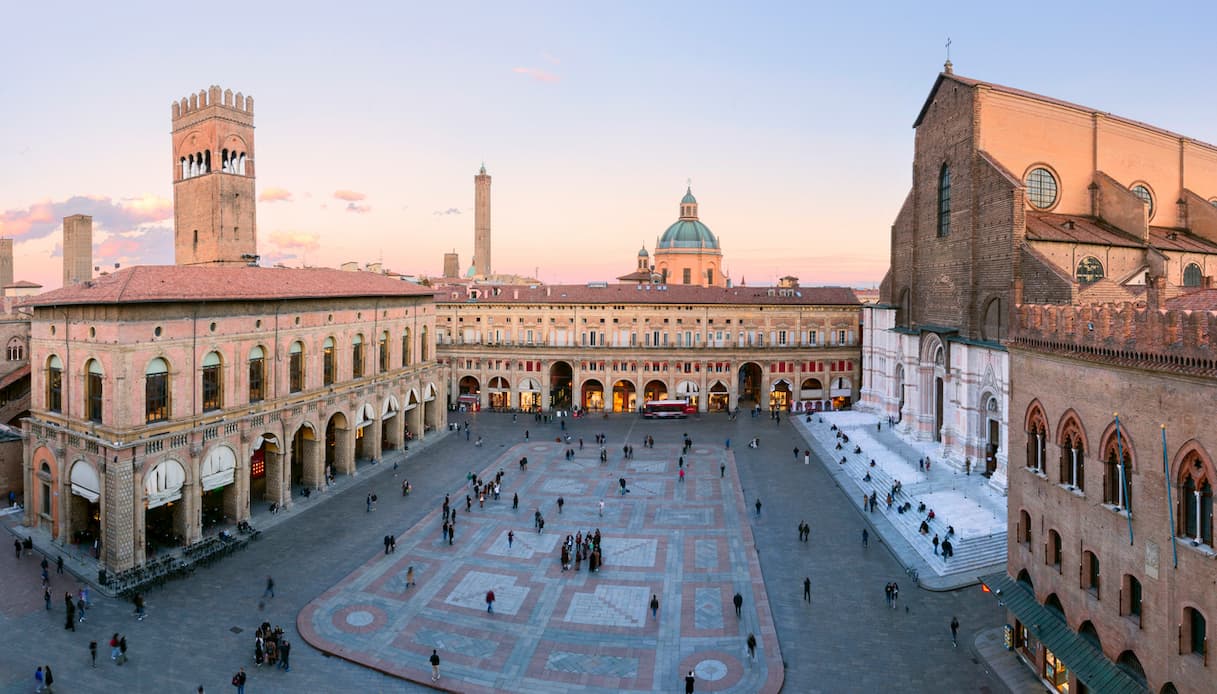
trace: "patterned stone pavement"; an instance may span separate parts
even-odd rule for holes
[[[619,447],[601,465],[598,446],[586,444],[573,460],[565,460],[566,443],[519,441],[478,472],[484,478],[504,470],[503,496],[465,510],[469,484],[449,491],[457,513],[455,543],[442,540],[440,507],[397,534],[397,552],[375,555],[303,609],[296,622],[303,639],[321,651],[412,681],[430,683],[429,654],[435,648],[442,657],[443,685],[461,691],[576,692],[644,692],[670,690],[679,685],[681,672],[696,671],[699,691],[777,692],[783,683],[782,659],[731,450],[699,444],[686,457],[686,480],[679,481],[680,435],[672,430],[652,449],[635,444],[634,459],[625,460]],[[560,547],[564,536],[601,530],[604,565],[597,573],[560,567]],[[744,641],[753,632],[759,643],[756,660],[748,658]],[[737,590],[744,596],[744,613],[737,619],[730,601]],[[545,516],[545,531],[537,533],[532,518],[537,508]],[[648,604],[653,593],[660,600],[659,618],[652,618]],[[493,615],[486,610],[485,595],[491,589],[496,595]],[[513,511],[511,495],[518,492],[528,501]],[[413,566],[416,585],[407,589],[404,575]],[[516,462],[526,455],[529,463],[523,472]],[[628,493],[619,492],[620,477],[626,478]],[[561,514],[555,502],[559,495],[566,501]]]

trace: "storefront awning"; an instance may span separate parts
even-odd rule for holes
[[[1052,611],[1040,604],[1031,591],[1002,572],[980,577],[981,582],[991,590],[1031,633],[1092,691],[1114,694],[1143,694],[1145,688],[1110,660],[1095,646],[1071,630],[1065,622]]]

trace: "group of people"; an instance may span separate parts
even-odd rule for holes
[[[283,629],[277,625],[272,629],[269,622],[263,622],[255,632],[255,663],[259,668],[264,664],[277,667],[285,671],[290,671],[290,655],[291,643],[285,638]]]
[[[563,571],[569,570],[571,566],[571,559],[574,558],[574,570],[578,571],[582,562],[586,557],[589,572],[596,572],[603,564],[601,548],[601,531],[597,528],[594,534],[589,531],[585,536],[581,530],[573,536],[568,534],[561,548],[561,565]]]

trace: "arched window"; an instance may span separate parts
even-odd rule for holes
[[[354,336],[352,343],[352,378],[361,378],[364,374],[364,361],[365,349],[362,336],[358,334]]]
[[[202,368],[202,379],[203,411],[211,411],[222,409],[223,405],[222,388],[222,361],[218,352],[211,351],[204,358]]]
[[[148,363],[145,372],[145,401],[146,423],[153,423],[167,421],[170,416],[169,383],[169,370],[167,362],[161,358],[155,358]]]
[[[1076,488],[1084,492],[1084,447],[1080,435],[1075,432],[1070,432],[1062,439],[1059,475],[1060,484]]]
[[[1182,477],[1179,502],[1179,518],[1180,526],[1179,535],[1191,538],[1194,545],[1204,544],[1213,547],[1213,500],[1212,496],[1213,476],[1209,467],[1194,450],[1185,457],[1179,473]]]
[[[411,352],[411,334],[409,328],[405,328],[401,340],[402,345],[401,358],[401,363],[402,367],[406,367],[410,366]]]
[[[1109,436],[1104,448],[1103,462],[1104,466],[1103,488],[1104,502],[1120,509],[1131,509],[1131,480],[1125,477],[1133,472],[1131,450],[1131,444],[1126,433],[1121,426],[1118,439],[1114,431]]]
[[[1019,523],[1017,530],[1019,542],[1025,545],[1028,550],[1030,550],[1032,538],[1031,517],[1027,510],[1020,510]]]
[[[1100,582],[1100,563],[1099,559],[1095,553],[1091,551],[1085,551],[1083,555],[1083,588],[1089,591],[1097,597],[1099,597]]]
[[[1196,263],[1190,263],[1184,268],[1183,275],[1183,286],[1188,287],[1198,287],[1202,285],[1203,277],[1203,273],[1201,267]]]
[[[1050,530],[1048,534],[1048,542],[1045,555],[1046,564],[1056,567],[1060,571],[1062,565],[1063,545],[1061,535],[1055,530]]]
[[[390,368],[390,356],[389,333],[387,331],[383,332],[379,342],[379,370],[386,373]]]
[[[91,358],[86,365],[85,396],[85,415],[87,420],[101,424],[103,415],[104,373],[99,361]]]
[[[1097,281],[1103,279],[1105,275],[1102,263],[1096,258],[1092,256],[1087,256],[1079,262],[1075,275],[1076,281],[1082,284],[1089,284]]]
[[[420,361],[425,362],[427,361],[429,357],[428,330],[426,326],[422,326],[420,333]]]
[[[47,361],[46,374],[46,410],[57,413],[62,412],[62,390],[63,386],[62,375],[63,364],[57,355],[51,355]]]
[[[1184,611],[1183,637],[1185,652],[1204,656],[1206,652],[1206,621],[1202,613],[1191,607],[1186,607]]]
[[[328,386],[333,384],[335,380],[336,366],[335,360],[336,360],[335,350],[336,346],[334,339],[331,337],[326,339],[323,345],[323,386]]]
[[[259,402],[265,399],[265,353],[261,346],[255,346],[250,353],[248,363],[249,387],[249,403]]]
[[[937,210],[938,214],[937,233],[938,237],[945,237],[949,235],[950,229],[951,199],[951,185],[949,168],[945,162],[941,167],[938,181]]]
[[[1130,191],[1147,205],[1148,209],[1148,218],[1152,219],[1155,212],[1155,207],[1153,195],[1148,186],[1142,183],[1137,183],[1130,188]]]
[[[20,338],[14,337],[8,342],[7,357],[8,361],[19,361],[24,359],[24,343]]]
[[[1026,467],[1043,473],[1045,469],[1047,437],[1047,431],[1046,420],[1041,409],[1037,405],[1033,405],[1033,409],[1028,418],[1026,459],[1025,463]]]
[[[303,390],[305,380],[304,359],[304,350],[303,345],[300,341],[292,342],[289,352],[289,392],[293,393],[297,393]]]
[[[1134,619],[1140,622],[1142,611],[1142,584],[1137,578],[1129,574],[1125,574],[1122,581],[1120,614]]]

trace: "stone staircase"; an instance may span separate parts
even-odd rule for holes
[[[852,435],[849,443],[842,443],[842,450],[835,450],[837,440],[828,420],[821,422],[814,418],[811,423],[799,422],[809,432],[820,453],[840,475],[842,485],[856,506],[862,507],[862,495],[878,492],[879,500],[874,513],[883,515],[937,575],[964,573],[1006,563],[1007,535],[1005,531],[971,537],[961,535],[958,529],[952,540],[954,556],[944,562],[941,555],[935,555],[932,539],[936,533],[941,541],[947,537],[947,530],[952,521],[941,509],[936,509],[936,517],[928,522],[930,533],[923,536],[918,530],[927,513],[917,511],[919,501],[929,493],[945,493],[947,488],[939,489],[932,472],[928,480],[911,484],[905,482],[889,509],[885,500],[896,479],[881,466],[869,467],[870,456],[864,448],[858,455],[853,452],[856,442]],[[916,450],[901,441],[899,446],[893,446],[887,441],[881,442],[905,457]],[[911,508],[902,514],[896,510],[904,502],[911,503]],[[868,471],[872,477],[869,482],[863,480]],[[851,427],[842,430],[849,436]],[[943,475],[951,474],[943,469]]]

